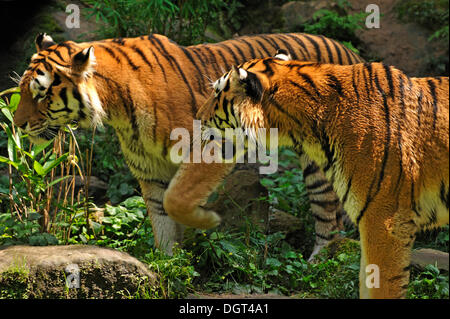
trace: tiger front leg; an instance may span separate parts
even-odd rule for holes
[[[201,207],[206,201],[209,196],[225,177],[233,168],[235,164],[229,164],[213,163],[209,164],[203,163],[190,163],[181,165],[164,195],[164,208],[168,215],[176,221],[187,226],[202,229],[209,229],[218,226],[221,220],[220,216],[213,211],[207,210]]]
[[[359,225],[361,244],[360,294],[360,298],[382,299],[405,298],[409,282],[410,269],[411,249],[415,239],[417,228],[414,218],[414,213],[409,211],[398,212],[387,217],[380,214],[380,211],[371,210],[366,212],[362,218]]]
[[[164,211],[162,199],[163,201],[164,192],[168,185],[168,182],[160,181],[144,181],[140,180],[139,182],[143,196],[151,222],[155,240],[155,245],[168,255],[172,255],[174,245],[181,243],[184,235],[185,226],[179,224],[169,217],[167,213]]]

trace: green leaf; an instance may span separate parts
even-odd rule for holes
[[[43,167],[45,171],[45,175],[46,174],[51,171],[51,170],[57,166],[62,162],[66,160],[69,154],[67,153],[60,156],[60,157],[55,160],[51,162],[46,162]]]
[[[20,94],[18,93],[16,93],[11,96],[9,107],[11,111],[11,112],[15,112],[20,101]]]
[[[44,143],[35,145],[34,145],[32,149],[31,154],[32,158],[33,158],[39,154],[50,145],[53,141],[51,140]]]
[[[4,107],[2,107],[1,110],[2,112],[7,118],[12,124],[13,122],[13,118],[11,112],[8,108]]]
[[[33,167],[34,169],[39,175],[44,176],[46,175],[46,172],[44,168],[38,161],[34,161],[33,163]]]

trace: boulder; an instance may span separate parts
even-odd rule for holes
[[[420,270],[424,270],[427,265],[431,264],[442,270],[449,271],[449,254],[445,252],[427,248],[413,250],[411,258],[411,265],[416,268]]]
[[[269,215],[269,205],[267,201],[260,201],[256,199],[267,195],[267,189],[260,184],[260,176],[257,166],[251,165],[243,164],[237,166],[235,170],[227,176],[223,184],[216,191],[216,197],[213,201],[206,205],[207,208],[214,210],[219,213],[222,218],[220,229],[240,228],[246,224],[246,222],[250,222],[266,229]]]
[[[0,247],[0,298],[121,298],[138,297],[142,294],[152,291],[157,288],[157,276],[149,270],[147,266],[126,253],[107,248],[79,245],[70,245],[66,246],[46,246],[42,247],[30,246],[7,246]]]

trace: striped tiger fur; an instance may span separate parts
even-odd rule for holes
[[[232,69],[215,84],[216,89],[222,83],[221,89],[213,93],[198,113],[198,117],[210,126],[217,127],[215,119],[224,118],[224,114],[235,114],[228,122],[232,126],[255,129],[277,127],[280,144],[302,149],[326,174],[349,216],[359,229],[361,241],[360,296],[364,298],[398,298],[405,297],[409,279],[411,249],[418,230],[442,226],[449,223],[449,77],[425,78],[410,78],[396,68],[379,63],[368,63],[345,66],[295,61],[276,57],[252,60]],[[375,269],[379,269],[379,282],[374,275]]]
[[[169,152],[174,142],[169,137],[172,129],[182,127],[192,130],[192,121],[198,108],[205,100],[209,92],[210,79],[216,78],[233,65],[241,63],[248,59],[270,55],[280,48],[289,50],[296,59],[345,64],[361,62],[361,58],[340,44],[324,37],[304,34],[287,34],[246,36],[214,44],[205,44],[186,47],[180,46],[163,36],[155,34],[133,38],[112,39],[81,43],[69,41],[57,44],[47,34],[40,34],[36,39],[37,52],[33,55],[29,66],[22,76],[20,84],[22,97],[14,118],[15,123],[35,142],[52,138],[61,127],[69,123],[78,123],[80,127],[90,127],[104,123],[113,126],[118,136],[126,162],[134,176],[138,179],[153,225],[157,245],[170,254],[174,242],[182,241],[184,227],[168,217],[163,208],[163,196],[179,166],[170,161]],[[337,228],[336,212],[342,210],[337,202],[325,209],[320,206],[312,207],[317,220],[317,243],[322,245],[334,236],[329,233]],[[324,174],[319,170],[311,169],[311,163],[304,158],[306,184],[312,186],[316,180],[324,180]],[[326,194],[317,194],[311,197],[319,202],[326,197],[336,197],[331,191]],[[202,164],[190,168],[201,174]],[[228,171],[222,167],[221,172],[222,177]],[[191,225],[201,227],[205,225]]]

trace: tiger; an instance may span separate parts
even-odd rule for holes
[[[337,42],[322,36],[303,34],[275,34],[244,36],[218,43],[187,46],[180,46],[163,35],[153,34],[132,38],[118,38],[79,43],[68,41],[56,44],[50,35],[41,32],[35,39],[36,51],[20,80],[21,99],[14,116],[14,122],[33,142],[38,143],[53,138],[61,127],[74,123],[82,129],[108,124],[115,129],[126,163],[134,177],[138,180],[153,228],[156,246],[170,255],[175,244],[182,242],[186,225],[177,222],[177,205],[170,205],[168,213],[163,207],[163,197],[172,179],[178,171],[179,165],[170,159],[170,150],[175,142],[169,138],[172,129],[182,127],[192,131],[192,122],[197,111],[208,95],[210,80],[218,77],[233,65],[241,63],[249,59],[267,56],[279,49],[289,50],[295,58],[311,61],[351,64],[363,61],[358,55]],[[317,245],[322,245],[335,236],[332,232],[337,229],[342,208],[337,204],[324,207],[318,206],[312,209],[317,217]],[[304,172],[308,185],[313,185],[315,180],[324,180],[323,173],[307,160]],[[182,172],[192,172],[202,177],[209,173],[200,162],[184,168]],[[222,178],[229,172],[229,167],[219,164],[214,173]],[[215,224],[186,224],[193,227],[208,228]],[[331,191],[326,194],[310,196],[337,197]],[[190,191],[185,191],[182,195],[188,195]],[[199,200],[193,199],[194,205]]]
[[[360,298],[405,298],[409,281],[411,250],[417,231],[447,225],[449,220],[449,77],[416,78],[407,76],[397,68],[378,62],[354,64],[346,66],[289,59],[286,55],[280,54],[274,57],[251,60],[233,68],[214,83],[214,91],[196,115],[204,125],[222,130],[229,128],[239,128],[258,141],[258,128],[277,128],[279,144],[307,154],[325,173],[348,215],[358,228],[360,234],[361,254],[359,282]]]

